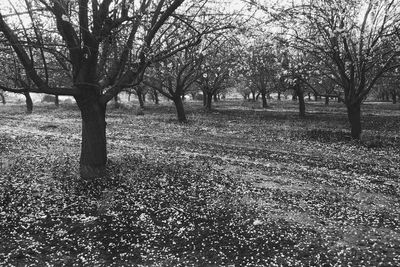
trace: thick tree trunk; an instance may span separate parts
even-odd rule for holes
[[[329,96],[325,96],[325,105],[329,105]]]
[[[300,92],[298,92],[299,106],[299,116],[301,117],[305,117],[305,105],[304,94],[300,89]]]
[[[58,109],[59,105],[59,96],[57,95],[55,95],[55,105]]]
[[[24,92],[25,99],[26,103],[26,108],[27,108],[26,112],[27,114],[31,114],[33,110],[33,102],[31,97],[29,93],[30,92]]]
[[[82,141],[81,146],[80,169],[81,178],[85,180],[92,180],[95,178],[100,178],[106,176],[107,149],[106,148],[106,124],[105,119],[106,105],[101,103],[98,96],[87,96],[85,97],[77,97],[76,100],[81,111],[82,123]]]
[[[6,100],[4,94],[2,93],[0,93],[0,97],[2,98],[2,104],[5,105],[6,104]]]
[[[206,107],[205,105],[206,110],[211,110],[212,104],[213,94],[211,93],[207,93],[206,98]]]
[[[267,108],[268,106],[267,100],[266,93],[261,93],[262,101],[262,106],[263,108]]]
[[[173,102],[174,102],[176,108],[178,121],[182,123],[186,123],[187,121],[187,119],[185,113],[183,102],[181,97],[179,96],[177,96],[173,98]]]
[[[347,107],[348,118],[351,126],[351,135],[353,139],[360,139],[361,134],[362,130],[361,125],[361,104],[357,103],[358,104],[348,104]]]

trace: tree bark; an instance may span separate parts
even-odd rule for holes
[[[205,91],[203,91],[203,106],[206,107],[207,105],[207,92]]]
[[[361,134],[362,130],[361,125],[361,104],[357,103],[355,104],[348,104],[347,107],[348,118],[350,123],[351,129],[351,135],[353,139],[360,139]]]
[[[212,104],[213,94],[209,92],[208,92],[206,96],[206,107],[205,105],[206,110],[211,110]]]
[[[278,92],[278,96],[277,97],[278,101],[281,101],[281,92]]]
[[[57,109],[59,106],[59,96],[57,95],[55,95],[55,105]]]
[[[80,175],[82,179],[89,181],[95,178],[101,178],[106,176],[107,149],[106,146],[106,123],[105,119],[106,105],[100,102],[99,96],[91,95],[92,96],[77,97],[75,98],[80,109],[82,120],[82,134],[80,164]]]
[[[329,105],[329,96],[325,96],[325,105]]]
[[[140,108],[142,108],[143,110],[144,106],[144,102],[143,100],[144,98],[141,92],[139,91],[137,91],[137,95],[139,103]]]
[[[300,89],[298,93],[297,94],[298,98],[299,96],[299,110],[300,114],[299,112],[300,117],[302,117],[302,118],[306,116],[306,105],[304,101],[304,94],[302,90]]]
[[[32,114],[33,110],[33,102],[31,97],[29,93],[30,92],[24,92],[23,95],[24,93],[26,104],[26,109],[27,107],[26,113],[28,114]]]
[[[261,93],[262,101],[262,106],[263,108],[267,108],[268,106],[267,100],[266,93]]]
[[[153,92],[154,96],[154,101],[157,106],[159,104],[159,100],[158,93],[155,89]]]
[[[0,97],[2,98],[2,104],[5,105],[6,104],[6,100],[4,94],[2,93],[0,93]]]
[[[303,90],[300,85],[297,85],[296,92],[295,94],[297,95],[299,102],[299,116],[301,117],[305,117],[305,105],[304,94]]]
[[[187,119],[185,113],[183,102],[181,97],[179,96],[177,96],[173,98],[173,102],[174,102],[176,108],[178,121],[181,123],[187,123]]]

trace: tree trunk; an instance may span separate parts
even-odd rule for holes
[[[262,101],[262,106],[263,108],[267,108],[268,107],[266,93],[261,93]]]
[[[397,103],[397,96],[396,92],[391,92],[392,99],[392,103],[395,104]]]
[[[281,101],[281,92],[278,92],[278,96],[277,97],[278,101]]]
[[[100,178],[106,176],[107,149],[106,148],[106,124],[105,119],[106,105],[101,103],[99,97],[92,95],[93,96],[75,97],[81,112],[82,122],[82,134],[80,164],[80,175],[82,179],[89,181],[93,181],[94,178]]]
[[[301,117],[305,117],[305,106],[304,93],[299,84],[298,87],[296,90],[296,95],[298,96],[299,102],[299,116]]]
[[[308,93],[308,100],[311,100],[311,93]]]
[[[205,91],[203,91],[203,106],[206,107],[207,105],[207,92]]]
[[[355,104],[348,104],[347,107],[348,118],[351,126],[351,135],[353,139],[360,139],[361,133],[362,132],[361,125],[361,104],[357,103]]]
[[[143,102],[146,102],[146,93],[142,93],[142,98]]]
[[[59,106],[59,96],[57,95],[55,95],[55,105],[57,109]]]
[[[252,92],[252,101],[255,102],[256,100],[256,96],[255,92]]]
[[[24,93],[26,104],[26,108],[27,108],[26,112],[27,114],[31,114],[33,110],[33,102],[31,97],[29,93],[30,92],[24,92],[23,95]]]
[[[129,90],[128,95],[128,102],[130,102],[131,98],[131,94],[132,94]]]
[[[315,93],[314,95],[315,101],[318,101],[318,94]]]
[[[214,94],[213,97],[214,102],[218,102],[218,99],[217,94]]]
[[[296,101],[298,96],[297,97],[297,93],[295,90],[292,96],[292,101]]]
[[[157,106],[159,104],[159,100],[158,93],[155,89],[153,92],[154,96],[154,101]]]
[[[139,91],[138,90],[137,95],[138,99],[140,108],[142,108],[143,110],[144,106],[144,97],[143,97],[141,92]]]
[[[329,96],[325,96],[325,105],[329,105]]]
[[[4,94],[2,93],[0,93],[0,98],[1,96],[3,105],[5,105],[6,104],[6,100]]]
[[[118,109],[120,106],[118,99],[118,96],[115,96],[114,99],[114,108]]]
[[[174,102],[176,108],[178,121],[181,123],[187,123],[187,119],[185,113],[183,102],[181,97],[179,96],[177,96],[173,98],[173,102]]]
[[[211,110],[212,104],[213,94],[208,92],[206,96],[206,107],[205,105],[206,110]]]

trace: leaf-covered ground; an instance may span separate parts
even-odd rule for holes
[[[258,104],[235,102],[220,102],[212,113],[203,112],[198,104],[190,103],[189,125],[176,123],[174,109],[168,105],[148,107],[144,116],[135,116],[135,108],[109,109],[107,123],[109,162],[109,178],[107,184],[97,185],[80,183],[77,175],[80,141],[80,115],[76,108],[68,105],[57,109],[51,106],[37,106],[32,115],[24,115],[22,106],[0,106],[0,149],[1,157],[0,190],[0,266],[13,266],[400,266],[400,110],[398,105],[384,104],[364,104],[363,109],[364,136],[361,142],[350,141],[345,111],[341,105],[333,103],[327,108],[321,103],[309,102],[307,118],[299,120],[295,104],[274,102],[268,110],[259,109]]]

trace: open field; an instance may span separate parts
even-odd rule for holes
[[[269,110],[258,109],[259,104],[226,101],[217,103],[213,112],[205,113],[197,103],[188,104],[188,125],[176,123],[174,107],[168,105],[147,107],[144,116],[136,116],[134,108],[109,109],[107,119],[109,184],[98,194],[90,194],[77,179],[80,144],[80,117],[78,109],[68,104],[57,109],[50,105],[37,105],[32,115],[24,115],[24,106],[10,105],[0,106],[0,148],[1,162],[0,185],[0,265],[37,266],[322,266],[400,266],[400,105],[369,103],[362,106],[364,134],[361,143],[350,140],[344,106],[334,103],[327,107],[321,103],[307,102],[307,118],[298,119],[296,103],[274,102]]]

